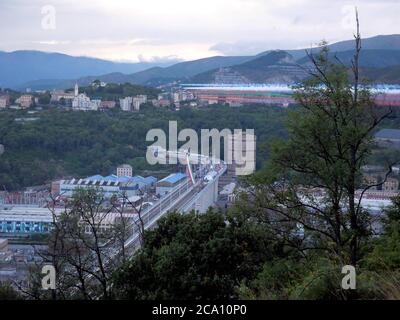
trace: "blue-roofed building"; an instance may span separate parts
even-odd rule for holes
[[[157,182],[156,187],[156,194],[162,196],[168,193],[172,189],[187,179],[187,175],[183,173],[173,173],[175,174],[170,174],[170,175]]]
[[[145,191],[154,186],[157,180],[156,178],[151,176],[146,178],[139,176],[130,177],[126,176],[109,175],[104,177],[100,175],[94,175],[83,179],[61,180],[60,183],[60,195],[67,197],[71,197],[76,190],[76,189],[97,188],[104,192],[104,197],[110,197],[114,195],[120,195],[124,193],[129,197],[134,196],[140,193],[140,191]]]
[[[23,233],[27,234],[38,233],[47,233],[51,231],[53,224],[53,214],[54,212],[57,216],[65,210],[60,208],[55,208],[53,212],[47,208],[43,208],[34,206],[9,206],[0,208],[0,233]]]
[[[95,180],[99,180],[104,178],[100,175],[95,175],[90,177],[86,178],[88,179]]]
[[[139,189],[143,191],[147,190],[152,187],[154,187],[156,182],[157,182],[157,178],[156,178],[152,176],[146,177],[139,176],[135,176],[131,178],[134,183],[137,184]]]
[[[148,176],[150,177],[146,177],[144,178],[145,182],[145,183],[149,184],[153,184],[157,182],[157,178],[156,178],[152,176]]]

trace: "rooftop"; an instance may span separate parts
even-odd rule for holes
[[[53,220],[52,211],[47,208],[41,208],[25,206],[20,207],[14,206],[6,209],[0,209],[0,221],[30,221],[43,222],[47,222],[51,223]],[[53,210],[56,215],[60,214],[65,210],[58,208]]]
[[[168,182],[173,184],[185,178],[186,176],[186,174],[182,173],[173,173],[175,174],[170,174],[170,175],[166,177],[159,181],[162,182]]]
[[[236,187],[236,185],[233,181],[232,183],[227,184],[220,193],[222,195],[228,195],[233,194],[234,191]]]
[[[152,176],[146,177],[138,176],[134,176],[133,178],[132,176],[132,181],[136,183],[140,183],[149,184],[153,183],[157,181],[157,178],[156,178]]]
[[[121,184],[137,184],[141,183],[146,184],[150,184],[158,180],[152,176],[147,177],[137,176],[132,177],[124,176],[111,175],[105,176],[98,175],[94,175],[83,179],[73,179],[69,181],[64,181],[61,183],[72,184],[86,185],[109,186],[115,186]]]

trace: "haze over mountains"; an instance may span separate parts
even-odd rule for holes
[[[308,63],[304,48],[299,50],[283,50],[266,51],[254,56],[219,56],[190,61],[175,63],[171,61],[163,63],[118,63],[92,58],[76,57],[55,53],[46,53],[35,51],[19,51],[8,53],[0,52],[0,87],[43,89],[66,88],[72,87],[75,81],[82,85],[86,85],[96,79],[108,82],[122,83],[126,82],[145,85],[155,86],[175,81],[202,83],[234,82],[265,83],[292,83],[303,79],[306,75],[304,68]],[[362,45],[363,49],[360,64],[364,76],[380,83],[393,83],[400,84],[400,35],[385,35],[364,39]],[[353,54],[354,41],[350,40],[331,44],[331,59],[339,58],[345,65],[350,65]]]
[[[156,66],[168,66],[180,62],[176,60],[154,63],[150,62],[128,63],[119,63],[95,58],[85,57],[76,57],[58,53],[50,53],[38,51],[21,50],[12,52],[4,52],[0,51],[0,87],[11,87],[13,88],[22,86],[27,82],[36,80],[53,79],[48,83],[59,80],[71,79],[75,79],[89,75],[101,75],[113,72],[117,72],[132,73],[140,71]]]

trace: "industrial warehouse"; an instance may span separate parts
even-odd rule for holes
[[[294,88],[285,84],[209,84],[183,84],[182,88],[192,93],[197,99],[201,103],[210,105],[215,104],[228,104],[233,107],[237,107],[246,104],[257,104],[276,105],[286,107],[295,103],[293,94]],[[377,106],[400,106],[400,89],[396,86],[378,86],[370,90],[375,94],[375,101]]]
[[[157,180],[155,177],[150,176],[145,178],[141,176],[136,176],[132,177],[124,176],[111,175],[104,177],[100,175],[96,175],[82,179],[61,180],[55,183],[56,186],[51,189],[62,196],[70,197],[77,189],[100,188],[106,198],[123,193],[124,193],[128,196],[132,196],[136,195],[140,192],[144,191],[154,185]],[[59,184],[59,190],[56,189]]]
[[[187,90],[194,93],[194,94],[200,102],[210,104],[217,104],[226,103],[232,106],[239,106],[243,104],[250,104],[254,103],[259,104],[271,104],[280,105],[286,107],[294,103],[294,99],[292,96],[292,91],[290,87],[282,86],[246,85],[206,85],[188,84],[182,86]]]
[[[141,208],[146,209],[161,197],[166,195],[179,185],[185,182],[187,177],[184,173],[175,173],[171,174],[157,182],[157,178],[150,176],[146,177],[138,176],[130,176],[132,169],[129,165],[124,165],[117,168],[117,175],[113,174],[108,176],[95,175],[85,178],[76,178],[65,180],[59,180],[52,183],[51,188],[51,195],[49,192],[46,197],[47,202],[26,202],[24,198],[20,197],[15,199],[8,196],[4,198],[0,203],[0,235],[3,234],[45,234],[50,232],[55,218],[65,211],[65,201],[72,197],[79,190],[88,190],[95,189],[100,192],[106,201],[109,201],[114,195],[121,205],[125,200],[131,205],[136,206],[137,211]],[[118,215],[112,211],[103,222],[110,226]],[[129,210],[126,210],[129,217],[133,213]],[[128,174],[126,175],[118,176],[118,174]]]

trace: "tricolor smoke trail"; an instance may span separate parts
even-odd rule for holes
[[[193,184],[195,184],[195,182],[194,175],[193,175],[190,163],[189,157],[189,153],[187,153],[186,156],[186,160],[187,174],[189,177]]]

